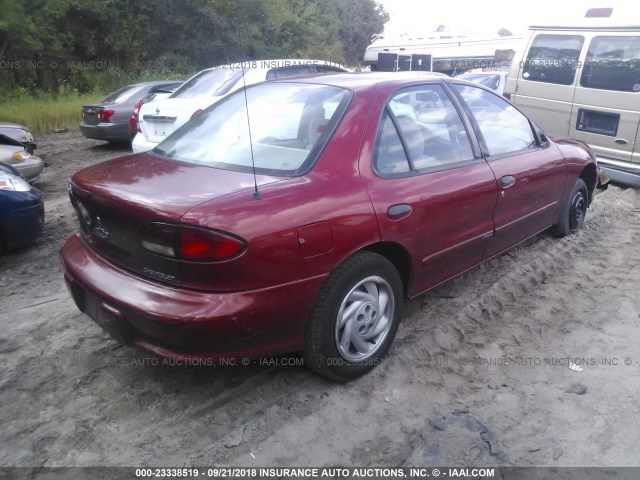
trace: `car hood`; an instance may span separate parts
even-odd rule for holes
[[[25,144],[16,139],[3,134],[0,134],[0,145],[4,145],[14,147],[20,147],[24,148]],[[16,149],[14,150],[18,151],[21,149]]]
[[[23,130],[29,132],[30,132],[30,129],[26,126],[25,125],[17,124],[9,122],[0,122],[0,128]]]
[[[591,152],[591,149],[588,144],[580,140],[574,138],[566,137],[560,137],[549,135],[547,136],[552,139],[556,144],[564,145],[568,145],[580,147],[584,149],[588,152]]]
[[[202,203],[244,190],[254,189],[254,178],[251,173],[231,171],[166,159],[149,153],[141,153],[123,157],[109,161],[81,170],[72,177],[73,189],[78,188],[90,197],[101,198],[110,204],[125,210],[133,208],[149,219],[172,221],[177,221],[190,209]],[[257,175],[256,180],[259,186],[283,180],[283,178]]]

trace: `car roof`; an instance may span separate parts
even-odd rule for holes
[[[176,83],[184,83],[184,81],[182,80],[159,80],[157,81],[153,81],[139,82],[128,85],[129,86],[149,86],[164,85]]]
[[[284,78],[275,81],[279,83],[288,82],[300,82],[331,85],[350,89],[354,90],[368,88],[375,85],[390,84],[395,84],[399,86],[415,84],[417,82],[424,81],[431,83],[450,78],[446,75],[436,72],[417,72],[368,72],[352,73],[318,74],[295,77]]]
[[[303,66],[307,65],[322,66],[329,66],[342,69],[346,72],[351,71],[346,67],[338,63],[326,60],[312,59],[288,58],[290,59],[264,59],[239,61],[234,63],[224,64],[215,66],[202,70],[203,71],[216,70],[228,68],[236,69],[244,66],[253,69],[260,69],[269,70],[275,68],[294,66]]]
[[[23,125],[14,123],[6,122],[0,122],[0,128],[11,128],[20,129],[29,130],[29,128]]]

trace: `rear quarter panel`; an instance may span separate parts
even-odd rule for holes
[[[326,275],[357,250],[365,246],[379,241],[378,227],[373,208],[360,179],[358,161],[362,137],[375,91],[371,89],[355,95],[346,113],[314,167],[307,174],[260,188],[260,199],[254,198],[253,191],[246,190],[195,207],[183,216],[182,222],[229,232],[246,240],[248,247],[241,256],[233,260],[232,274],[234,290],[245,290],[286,283],[309,277]],[[323,244],[305,246],[324,253],[308,256],[300,239]],[[299,229],[320,222],[327,222],[328,230],[321,226],[319,234],[316,227]]]

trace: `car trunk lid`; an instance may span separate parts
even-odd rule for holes
[[[85,124],[90,125],[97,125],[106,121],[100,117],[100,113],[104,111],[108,108],[103,104],[93,104],[91,105],[86,105],[82,107],[82,117]]]
[[[69,193],[80,222],[83,237],[92,248],[114,264],[147,278],[177,286],[181,285],[181,269],[180,260],[152,253],[143,247],[140,238],[141,230],[152,222],[179,225],[183,215],[194,206],[243,190],[250,192],[254,185],[253,174],[217,169],[165,159],[151,154],[144,153],[124,157],[87,168],[75,174],[72,179]],[[260,186],[282,179],[260,175],[255,178]]]
[[[197,110],[202,110],[212,103],[215,99],[208,97],[194,97],[192,98],[166,98],[161,101],[148,103],[142,105],[139,116],[139,121],[140,129],[146,139],[149,141],[158,143],[165,139],[170,134],[189,120]]]

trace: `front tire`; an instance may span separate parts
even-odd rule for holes
[[[559,222],[551,228],[551,233],[558,237],[564,237],[578,232],[583,226],[588,205],[588,191],[585,182],[579,178],[574,185],[568,197],[566,202],[563,206]]]
[[[312,370],[329,379],[344,382],[360,377],[374,368],[388,351],[395,337],[402,313],[402,284],[400,276],[393,264],[387,258],[372,252],[359,252],[348,259],[331,274],[319,291],[306,326],[303,352],[305,363]]]

